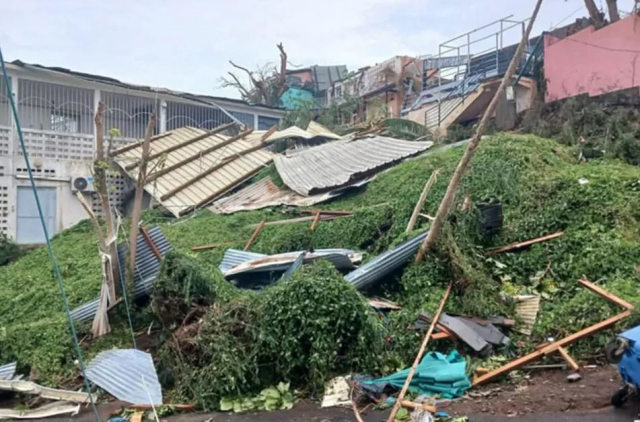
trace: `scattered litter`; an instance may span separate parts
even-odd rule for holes
[[[147,353],[132,349],[124,350],[110,350],[102,352],[90,362],[86,370],[87,378],[120,400],[135,404],[149,404],[158,405],[162,404],[162,393],[151,355]]]
[[[526,335],[531,335],[535,324],[540,306],[540,297],[536,295],[521,295],[519,296],[514,296],[513,299],[515,302],[515,311],[519,318],[519,324],[514,329],[516,331]]]
[[[14,380],[0,380],[0,390],[5,391],[9,391],[35,395],[48,399],[66,401],[78,403],[89,403],[89,394],[82,392],[76,392],[50,388],[41,386],[30,381]]]
[[[427,353],[420,364],[418,365],[416,373],[409,387],[409,390],[418,393],[432,395],[437,394],[442,397],[447,398],[454,398],[459,397],[472,386],[466,373],[466,369],[467,365],[465,359],[455,350],[448,355],[444,355],[437,352],[433,352]],[[403,387],[405,381],[411,368],[407,368],[392,375],[385,377],[365,382],[365,384],[388,384],[399,389]]]
[[[9,380],[13,378],[15,374],[17,366],[17,362],[13,362],[6,365],[0,366],[0,380]]]
[[[579,381],[582,378],[580,374],[578,373],[572,373],[566,377],[567,381],[571,383]]]
[[[587,178],[583,177],[582,176],[579,180],[578,178],[578,182],[580,185],[584,185],[589,183],[589,180]]]
[[[299,152],[290,157],[276,156],[274,160],[277,170],[285,184],[294,191],[304,196],[310,195],[346,186],[353,182],[372,175],[404,159],[417,154],[431,147],[434,142],[419,142],[403,141],[391,138],[377,136],[360,140],[341,140],[310,148]]]
[[[372,298],[368,299],[369,305],[374,308],[380,310],[399,310],[402,308],[397,303],[381,298]]]
[[[20,410],[8,409],[0,409],[0,419],[40,419],[65,414],[71,414],[71,416],[77,415],[80,409],[80,405],[78,404],[66,402],[52,402],[35,409]]]
[[[351,406],[350,391],[350,386],[347,380],[347,377],[337,377],[326,383],[324,394],[321,405],[322,408],[340,406]]]
[[[411,421],[414,422],[434,422],[434,418],[432,414],[430,412],[423,410],[419,409],[415,409],[411,414]]]
[[[405,264],[406,261],[413,257],[428,234],[428,231],[412,238],[379,255],[354,271],[346,275],[345,279],[359,290],[363,290],[369,287],[381,279],[390,274]]]

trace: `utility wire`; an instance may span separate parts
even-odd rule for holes
[[[9,80],[1,48],[0,49],[0,61],[7,92],[18,134],[30,181],[46,241],[48,254],[51,262],[60,291],[67,318],[84,383],[88,393],[89,399],[93,409],[95,420],[101,422],[97,410],[86,373],[83,359],[77,335],[71,314],[60,270],[56,259],[54,255],[37,190],[29,158],[25,144],[15,101],[12,94]]]

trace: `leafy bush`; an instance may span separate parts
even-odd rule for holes
[[[3,233],[0,233],[0,266],[4,266],[9,264],[15,261],[19,258],[23,256],[25,252],[21,247],[14,242]]]

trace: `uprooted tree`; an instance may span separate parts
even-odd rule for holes
[[[266,64],[258,67],[255,71],[251,71],[247,68],[239,65],[230,60],[229,62],[233,67],[246,73],[249,80],[249,84],[244,83],[236,73],[232,72],[228,72],[229,77],[220,77],[221,87],[231,87],[235,88],[240,92],[242,99],[253,104],[261,104],[271,106],[278,106],[281,96],[288,88],[286,81],[287,61],[287,56],[282,43],[276,45],[280,52],[280,65],[279,69],[271,63]]]

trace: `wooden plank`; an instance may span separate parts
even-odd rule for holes
[[[310,231],[313,232],[315,231],[316,227],[319,222],[322,215],[323,214],[319,211],[317,211],[312,222],[312,224],[310,228]]]
[[[142,146],[142,142],[135,142],[130,144],[111,152],[110,156],[113,157],[140,147]],[[173,131],[169,131],[155,136],[150,139],[150,143],[161,139],[173,134]]]
[[[580,368],[573,358],[569,355],[566,349],[562,347],[558,347],[558,351],[562,357],[567,363],[574,371],[579,371]]]
[[[320,212],[325,215],[353,215],[353,212],[349,211],[337,210],[328,210],[312,209],[310,210],[300,210],[301,212],[306,213],[316,214],[316,213]]]
[[[565,233],[561,232],[558,232],[553,234],[522,242],[518,242],[491,250],[485,252],[484,256],[490,256],[514,250],[522,249],[522,248],[538,243],[550,240],[561,236]]]
[[[265,225],[265,220],[263,219],[256,228],[243,250],[248,251],[254,242],[257,237],[263,229]]]
[[[406,229],[405,233],[411,232],[414,228],[417,221],[418,217],[430,190],[435,182],[439,173],[440,173],[441,169],[436,169],[438,170],[433,171],[430,176],[424,187],[418,200],[415,206]]]
[[[445,339],[451,339],[452,337],[449,333],[443,332],[437,332],[439,333],[435,333],[432,335],[432,339],[436,340]]]
[[[584,286],[602,297],[607,300],[621,307],[629,310],[634,309],[634,306],[628,302],[620,298],[605,290],[591,282],[585,279],[580,279],[579,282]]]
[[[414,374],[420,362],[428,344],[430,338],[433,332],[443,310],[452,288],[453,282],[450,282],[441,301],[437,311],[431,322],[430,326],[424,339],[410,371],[394,406],[387,420],[389,422],[394,422],[397,414],[403,401]]]
[[[191,251],[200,251],[205,250],[214,249],[221,246],[229,246],[234,244],[238,242],[233,242],[227,241],[229,242],[221,242],[205,245],[191,247]]]
[[[149,156],[148,160],[151,161],[156,159],[160,157],[165,154],[172,152],[201,140],[210,136],[215,135],[228,129],[234,126],[237,122],[233,122],[217,127],[212,130],[205,133],[188,139],[178,144],[170,146],[169,148],[153,154]],[[139,165],[139,161],[134,163],[128,164],[125,168],[125,170],[131,170],[135,168]],[[219,148],[225,145],[218,144]]]
[[[437,408],[435,406],[431,406],[426,404],[417,403],[406,400],[401,401],[401,406],[412,410],[421,409],[419,410],[424,410],[431,413],[435,413],[437,412]]]
[[[166,193],[161,196],[160,200],[164,201],[172,197],[179,192],[199,181],[225,166],[242,157],[263,148],[266,144],[260,144],[241,151],[230,156],[227,156],[218,163],[212,166],[208,169],[202,172]]]
[[[251,133],[254,129],[250,129],[239,134],[213,146],[205,149],[172,165],[153,173],[147,177],[147,183],[150,183],[158,178],[167,174],[208,154],[222,147],[239,140],[242,139]]]
[[[629,310],[624,312],[578,332],[564,339],[550,344],[545,347],[517,359],[493,371],[474,380],[472,385],[475,386],[483,384],[508,373],[538,359],[546,354],[554,351],[561,347],[567,346],[580,339],[612,326],[621,320],[631,315],[631,311]]]
[[[160,261],[161,261],[163,257],[157,248],[149,234],[146,228],[140,226],[139,230],[148,246],[150,247],[153,253],[159,262]]]
[[[274,225],[291,224],[305,222],[313,221],[315,218],[315,216],[310,216],[306,217],[301,217],[283,220],[271,221],[264,224],[267,226]],[[328,221],[340,218],[347,217],[351,217],[347,215],[342,216],[322,215],[320,219],[323,221]],[[253,224],[248,226],[251,228],[255,228],[259,224]]]

